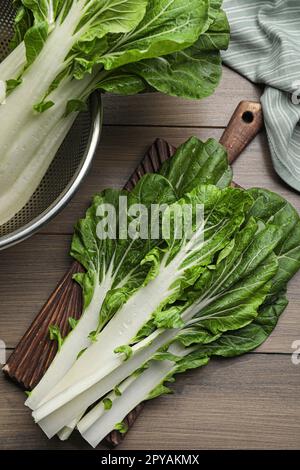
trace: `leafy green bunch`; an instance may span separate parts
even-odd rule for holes
[[[287,284],[300,267],[300,219],[294,208],[280,196],[265,189],[241,189],[230,186],[232,175],[224,148],[213,139],[203,143],[194,137],[179,148],[174,157],[163,166],[159,174],[145,175],[130,194],[123,191],[107,190],[96,196],[84,219],[76,225],[71,254],[86,268],[86,272],[75,277],[83,289],[85,308],[82,318],[65,340],[53,364],[26,402],[33,410],[34,418],[49,437],[63,429],[68,434],[76,425],[83,436],[94,447],[114,428],[123,429],[120,423],[129,412],[141,402],[169,392],[166,382],[173,381],[176,374],[205,365],[213,356],[234,357],[248,352],[262,344],[275,328],[279,317],[287,305],[286,290]],[[150,209],[154,203],[166,204],[165,214],[184,204],[189,204],[194,214],[199,205],[204,207],[203,224],[194,224],[191,237],[176,238],[176,229],[157,240],[127,239],[98,239],[97,226],[101,218],[97,211],[99,204],[108,203],[118,208],[120,196],[127,196],[129,205],[139,202]],[[86,415],[84,411],[92,405],[96,405]],[[85,336],[83,328],[91,333]]]
[[[109,0],[16,0],[14,4],[16,9],[15,32],[12,44],[13,50],[0,65],[0,125],[1,129],[0,148],[0,224],[5,223],[24,207],[37,188],[79,112],[86,109],[87,99],[94,90],[127,95],[150,91],[158,91],[171,95],[194,99],[199,99],[211,95],[218,85],[221,77],[221,61],[220,50],[227,48],[229,37],[229,26],[219,0]]]

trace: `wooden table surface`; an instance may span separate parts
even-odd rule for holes
[[[289,305],[273,335],[260,349],[239,359],[225,360],[213,360],[205,369],[188,373],[178,379],[174,387],[174,395],[160,398],[148,403],[143,412],[119,449],[234,449],[247,448],[300,449],[300,366],[292,363],[292,343],[300,338],[300,278],[298,274],[289,286]],[[147,148],[158,136],[177,146],[193,134],[204,140],[211,136],[220,137],[238,103],[244,99],[259,100],[260,89],[225,67],[222,83],[214,96],[201,102],[191,102],[158,95],[150,95],[125,98],[105,96],[105,124],[102,138],[91,172],[70,205],[41,232],[22,244],[0,253],[0,339],[4,341],[9,355],[71,262],[68,253],[73,224],[82,216],[94,193],[110,186],[121,187],[137,165]],[[61,443],[55,438],[49,441],[32,421],[29,411],[23,405],[25,394],[0,374],[0,449],[45,449],[88,448],[77,435],[67,443]],[[289,189],[276,175],[272,167],[265,134],[260,134],[234,165],[235,180],[244,187],[261,186],[278,192],[300,209],[299,194]]]

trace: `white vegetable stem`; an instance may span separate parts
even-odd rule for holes
[[[110,374],[106,375],[101,381],[90,388],[52,413],[49,413],[49,403],[51,408],[51,402],[47,403],[33,413],[34,419],[39,422],[40,426],[49,438],[56,434],[63,426],[67,425],[83,411],[118,385],[124,380],[131,375],[157,351],[157,348],[163,344],[165,338],[162,338],[161,341],[157,341],[147,348],[134,355],[131,359],[124,363]]]
[[[24,68],[26,64],[26,54],[25,45],[22,41],[0,64],[0,81],[6,81],[12,79],[17,79]]]
[[[94,78],[90,76],[82,81],[76,81],[69,78],[63,81],[54,92],[49,95],[45,100],[54,102],[54,106],[41,114],[34,111],[33,107],[43,101],[53,81],[67,67],[66,58],[76,39],[74,32],[81,18],[85,0],[75,1],[63,23],[58,22],[46,41],[41,51],[34,61],[24,72],[21,78],[22,82],[13,90],[0,107],[0,126],[1,130],[0,155],[0,225],[6,222],[18,212],[28,201],[36,189],[47,170],[58,149],[76,117],[76,113],[72,113],[68,118],[64,118],[67,102],[72,99],[79,99]],[[0,65],[0,82],[13,78],[17,78],[18,74],[24,68],[24,44],[20,44],[17,49]]]
[[[0,225],[4,223],[14,216],[24,205],[30,198],[39,185],[47,170],[75,120],[77,113],[72,113],[67,117],[63,117],[66,109],[66,101],[57,97],[56,106],[39,116],[32,115],[32,119],[24,127],[23,131],[18,134],[12,141],[10,145],[10,158],[4,158],[0,160],[0,177],[1,183],[0,188]],[[85,85],[83,82],[75,82],[68,85],[68,94],[66,91],[65,96],[72,98],[74,94],[81,91]],[[59,95],[58,89],[52,94],[55,96]]]
[[[112,273],[113,262],[111,265],[103,280],[99,285],[99,273],[94,274],[96,275],[95,283],[96,287],[91,302],[84,312],[76,327],[66,338],[60,351],[56,356],[46,373],[42,379],[32,392],[25,404],[29,407],[33,409],[38,405],[45,396],[64,376],[77,359],[79,352],[88,347],[91,343],[88,335],[97,328],[99,319],[99,313],[104,299],[111,286],[113,280]]]
[[[157,277],[142,288],[130,299],[110,321],[97,338],[97,342],[91,345],[85,353],[77,360],[69,371],[41,402],[40,406],[48,402],[49,408],[48,414],[52,412],[90,387],[94,385],[122,363],[122,359],[113,352],[117,347],[128,343],[150,319],[156,308],[167,298],[171,295],[173,283],[180,278],[183,272],[181,265],[186,258],[191,254],[190,249],[199,249],[199,240],[200,234],[203,230],[202,225],[188,243],[187,242],[170,263],[166,266],[166,259],[162,261],[160,272]],[[31,401],[29,407],[35,408]]]
[[[69,439],[69,438],[73,432],[77,425],[80,421],[84,414],[84,411],[83,413],[82,413],[75,419],[70,422],[69,425],[65,426],[62,430],[58,432],[58,437],[61,441],[65,441]]]
[[[7,85],[5,81],[1,81],[0,79],[0,105],[5,102],[6,94]]]
[[[99,314],[106,295],[114,283],[120,268],[131,247],[128,247],[117,266],[115,266],[115,255],[113,255],[108,268],[100,283],[100,273],[96,271],[94,281],[95,287],[92,300],[85,310],[75,329],[65,339],[61,349],[56,356],[42,379],[32,392],[25,404],[30,408],[34,409],[41,403],[45,402],[45,396],[49,394],[49,390],[53,388],[72,366],[80,353],[92,343],[89,337],[90,333],[96,330],[99,324]],[[128,279],[134,273],[134,269],[127,275]],[[120,284],[114,287],[122,287],[124,280],[121,280]],[[78,410],[78,415],[82,414],[85,410]],[[99,269],[103,267],[103,261],[101,267],[99,263]],[[72,428],[72,422],[68,427]]]
[[[98,374],[98,382],[72,399],[71,396],[74,395],[74,389],[70,388],[63,394],[59,395],[60,403],[65,403],[57,408],[57,398],[52,399],[44,404],[33,413],[34,418],[49,438],[52,437],[66,425],[67,425],[91,405],[101,398],[150,360],[157,351],[157,350],[174,339],[180,330],[178,329],[160,330],[160,335],[155,338],[156,334],[149,337],[143,348],[140,344],[133,347],[133,355],[128,361],[124,362],[120,356],[116,356],[115,361],[114,368],[109,374],[107,368],[101,371],[102,377]],[[207,301],[187,310],[184,320],[187,321],[197,312],[206,306],[211,301]],[[87,382],[78,384],[79,388],[85,389]],[[90,383],[95,383],[96,376],[88,378]],[[78,390],[75,386],[75,396]]]
[[[116,424],[122,422],[127,415],[137,406],[148,398],[151,392],[164,381],[165,378],[175,372],[176,366],[173,362],[167,360],[163,361],[152,361],[149,367],[134,380],[131,378],[124,382],[125,387],[120,386],[123,392],[121,396],[113,395],[113,398],[109,396],[112,400],[112,408],[106,412],[101,404],[94,407],[79,423],[77,427],[84,439],[94,448],[114,429]],[[169,352],[182,357],[188,354],[192,351],[177,345],[172,345]]]
[[[132,356],[132,358],[125,362],[117,355],[116,358],[115,370],[110,373],[109,369],[104,368],[102,375],[97,382],[93,385],[94,380],[90,380],[91,386],[86,391],[86,383],[80,384],[78,388],[71,388],[59,396],[59,401],[56,397],[42,405],[38,409],[33,412],[33,417],[47,435],[50,438],[67,425],[74,419],[84,410],[104,396],[124,380],[131,375],[148,360],[153,356],[159,347],[165,343],[166,337],[164,334],[147,348],[141,350]],[[80,390],[81,393],[76,393]]]
[[[102,401],[97,405],[84,417],[80,420],[78,426],[77,426],[81,433],[86,431],[88,429],[102,416],[110,410],[105,409],[104,401]],[[118,400],[119,396],[123,395],[126,390],[134,383],[135,383],[136,379],[135,375],[131,375],[133,376],[129,377],[118,386],[118,393],[115,391],[113,391],[104,398],[111,401],[112,407],[117,399]]]

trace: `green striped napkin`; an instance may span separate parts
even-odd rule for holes
[[[296,190],[300,191],[300,0],[225,0],[223,6],[228,15],[232,33],[232,38],[229,50],[223,54],[223,58],[225,63],[255,83],[261,83],[266,85],[262,100],[265,123],[273,162],[275,169],[282,179]]]

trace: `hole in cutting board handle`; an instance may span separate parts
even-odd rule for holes
[[[250,111],[245,111],[242,116],[243,121],[248,124],[251,124],[254,120],[254,114]]]

